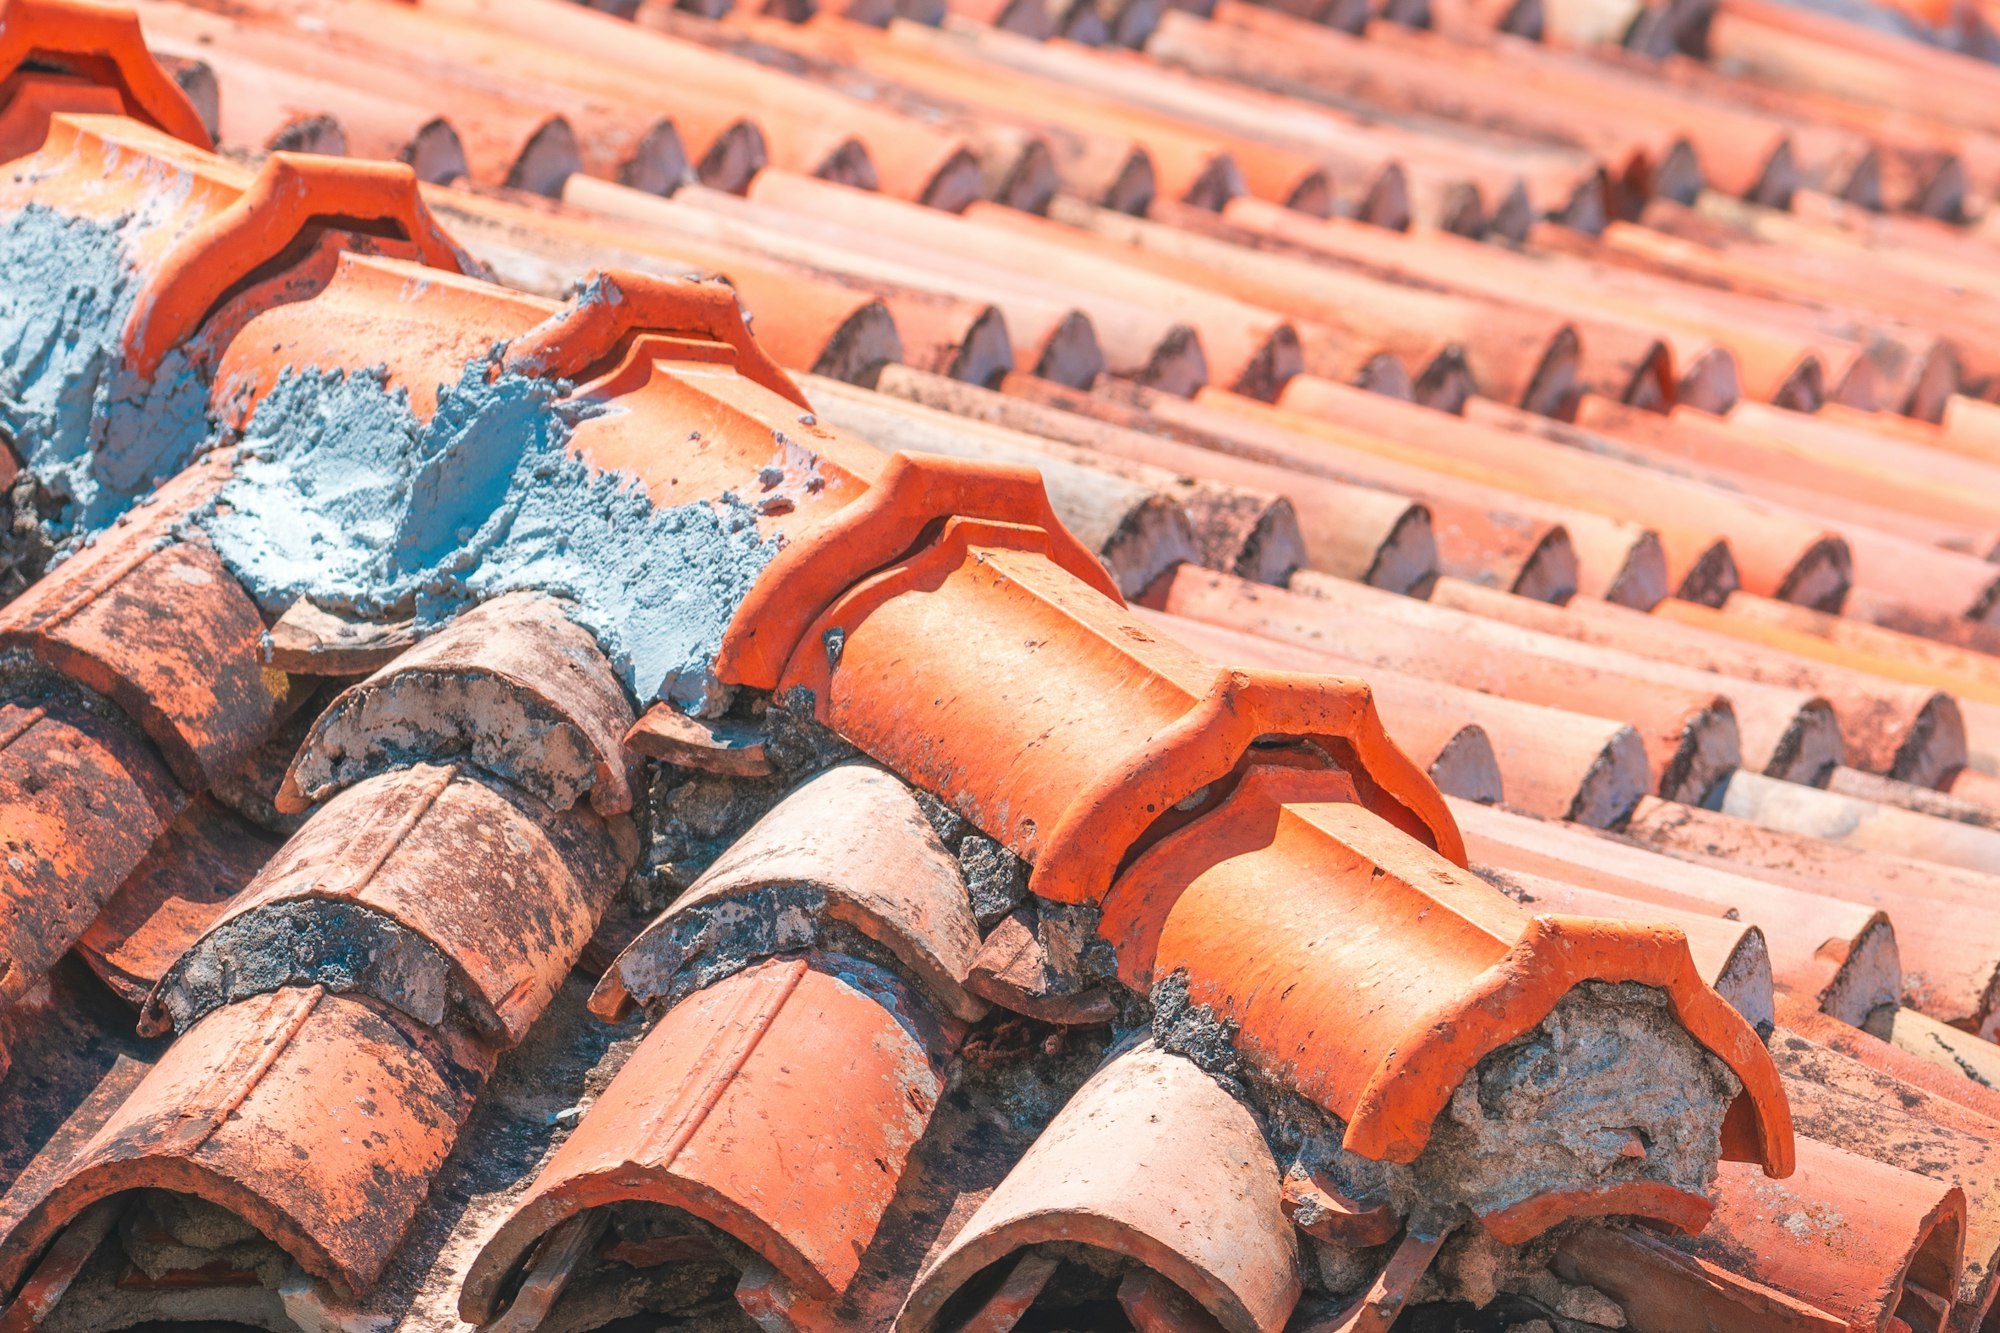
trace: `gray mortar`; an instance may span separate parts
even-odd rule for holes
[[[1191,1003],[1185,970],[1176,970],[1155,983],[1150,998],[1153,1008],[1152,1037],[1160,1049],[1185,1057],[1239,1095],[1245,1091],[1244,1070],[1236,1050],[1238,1025],[1215,1014],[1210,1006]]]
[[[995,840],[977,832],[967,832],[956,850],[956,856],[971,902],[974,918],[983,933],[1027,900],[1030,868],[1025,861],[1009,852]]]
[[[827,894],[807,885],[771,885],[754,893],[683,908],[648,934],[645,949],[626,956],[620,967],[621,979],[638,1003],[671,1006],[692,993],[732,976],[756,961],[780,953],[810,949],[818,943]]]
[[[973,831],[973,826],[936,796],[922,789],[912,789],[917,804],[945,848],[955,855],[967,833]]]
[[[813,693],[797,687],[782,699],[741,698],[729,716],[764,730],[767,755],[775,772],[763,778],[729,778],[660,764],[653,766],[643,805],[647,854],[634,879],[633,901],[620,907],[652,917],[694,882],[712,862],[804,778],[859,754],[852,746],[815,720]]]
[[[489,673],[460,670],[412,670],[355,687],[327,716],[314,744],[302,754],[296,770],[302,791],[314,802],[378,773],[420,763],[441,763],[461,754],[482,769],[529,792],[557,811],[570,809],[594,785],[598,756],[587,737],[566,715],[512,683]]]
[[[498,1020],[483,1004],[475,1005],[453,977],[450,961],[424,938],[381,913],[359,905],[315,898],[276,904],[247,913],[214,929],[179,959],[159,984],[157,1000],[179,1032],[221,1006],[288,986],[321,985],[334,992],[369,994],[436,1028],[453,1009],[468,1015],[473,1030],[490,1033],[499,1030]]]
[[[945,848],[954,855],[971,899],[974,917],[982,934],[990,932],[994,925],[1029,900],[1028,883],[1032,868],[1028,863],[985,834],[932,793],[912,789],[917,803]]]
[[[1415,1163],[1391,1172],[1391,1201],[1419,1227],[1448,1225],[1467,1206],[1482,1212],[1507,1207],[1539,1194],[1620,1180],[1652,1180],[1705,1196],[1713,1185],[1723,1115],[1741,1088],[1733,1074],[1680,1026],[1663,991],[1635,984],[1583,983],[1564,996],[1547,1018],[1525,1037],[1488,1054],[1456,1092]],[[1643,1159],[1619,1156],[1635,1132],[1646,1150]]]
[[[1469,1212],[1490,1212],[1538,1195],[1622,1180],[1654,1180],[1706,1197],[1713,1184],[1722,1119],[1741,1087],[1732,1073],[1678,1024],[1665,993],[1643,985],[1584,982],[1563,997],[1549,1016],[1523,1037],[1489,1053],[1454,1093],[1417,1160],[1404,1166],[1359,1158],[1339,1146],[1346,1127],[1339,1117],[1251,1075],[1237,1054],[1237,1028],[1204,1005],[1190,1003],[1185,975],[1176,971],[1153,987],[1155,1042],[1186,1057],[1252,1104],[1283,1172],[1319,1173],[1364,1204],[1384,1201],[1415,1230],[1436,1235],[1467,1220]],[[1643,1159],[1620,1156],[1635,1134],[1646,1150]]]
[[[1410,1295],[1410,1305],[1434,1301],[1460,1301],[1484,1308],[1491,1305],[1505,1293],[1519,1294],[1545,1289],[1552,1278],[1546,1267],[1570,1227],[1564,1224],[1520,1246],[1510,1246],[1493,1238],[1477,1226],[1462,1227],[1448,1239]]]
[[[279,613],[299,597],[365,618],[411,614],[420,628],[434,627],[472,604],[514,591],[537,589],[569,600],[571,617],[592,633],[636,699],[666,698],[693,711],[718,712],[727,701],[711,671],[725,628],[778,544],[758,536],[753,507],[730,493],[718,500],[657,509],[635,478],[594,470],[567,447],[576,423],[607,409],[564,400],[567,384],[500,372],[496,351],[468,362],[456,384],[440,385],[434,416],[420,421],[402,388],[391,390],[381,368],[353,371],[287,370],[259,402],[243,434],[243,458],[215,501],[198,519],[226,563],[269,613]]]
[[[0,222],[0,430],[43,493],[37,507],[45,539],[57,543],[74,533],[101,529],[143,494],[184,468],[211,440],[206,383],[187,354],[172,354],[151,379],[142,381],[125,366],[121,336],[140,289],[123,235],[128,229],[153,226],[179,203],[192,181],[185,178],[134,213],[109,221],[70,217],[32,203]]]
[[[644,953],[627,957],[621,976],[635,1000],[660,1014],[690,995],[721,982],[760,961],[784,954],[806,954],[818,969],[840,977],[879,1000],[918,1039],[939,1047],[936,1020],[902,995],[905,990],[929,997],[921,983],[890,950],[846,923],[826,918],[826,893],[803,884],[771,885],[753,893],[685,908],[649,937]],[[641,959],[658,966],[637,966]],[[878,973],[895,980],[892,987]]]

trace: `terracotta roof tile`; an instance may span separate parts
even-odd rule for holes
[[[1478,863],[1588,883],[1610,878],[1622,895],[1647,900],[1668,893],[1670,903],[1689,897],[1757,923],[1764,930],[1778,987],[1856,1027],[1884,1004],[1892,1004],[1903,989],[1895,934],[1883,912],[1829,897],[1810,888],[1750,877],[1727,867],[1665,862],[1627,841],[1526,819],[1510,812],[1475,809],[1454,801],[1453,810],[1467,830],[1470,853]]]
[[[1704,634],[1690,626],[1665,624],[1637,612],[1590,599],[1573,599],[1567,607],[1552,607],[1455,581],[1442,581],[1430,600],[1434,603],[1579,641],[1636,653],[1650,659],[1809,692],[1827,700],[1838,719],[1846,761],[1862,769],[1934,787],[1964,764],[1967,752],[1965,727],[1953,696],[1936,690],[1890,684],[1871,674],[1748,647],[1723,635]]]
[[[1005,1280],[987,1301],[1019,1301],[1018,1289],[1035,1296],[1030,1269],[1048,1281],[1047,1262],[1078,1243],[1114,1256],[1132,1268],[1117,1289],[1127,1308],[1145,1296],[1128,1288],[1153,1273],[1191,1297],[1216,1325],[1236,1333],[1282,1329],[1300,1290],[1291,1228],[1280,1198],[1278,1171],[1252,1112],[1187,1058],[1143,1044],[1107,1063],[1073,1098],[1017,1165],[922,1271],[898,1322],[913,1329],[1007,1327],[967,1300],[966,1287],[982,1274],[1006,1263]]]
[[[1440,572],[1509,586],[1561,591],[1563,580],[1542,575],[1540,554],[1553,548],[1558,559],[1563,536],[1577,559],[1577,589],[1649,607],[1667,578],[1658,536],[1645,528],[1511,490],[1497,473],[1438,471],[1377,445],[1379,435],[1323,432],[1305,420],[1243,410],[1241,404],[1209,405],[1109,384],[1086,396],[1060,392],[1024,377],[1010,377],[1001,385],[1008,394],[1036,399],[1103,420],[1148,430],[1228,455],[1289,467],[1307,477],[1319,476],[1381,488],[1420,501],[1432,512]],[[1716,540],[1697,559],[1687,579],[1732,590],[1737,584],[1727,545]]]
[[[1926,1010],[1988,1034],[1997,1020],[1989,1011],[1996,943],[1978,938],[1978,912],[1948,907],[1951,902],[1976,902],[1988,883],[1988,876],[1905,856],[1837,847],[1809,836],[1766,828],[1735,817],[1684,806],[1670,806],[1642,800],[1627,830],[1642,842],[1691,860],[1883,909],[1895,921],[1907,992]],[[1912,901],[1926,901],[1935,905],[1912,909]]]
[[[767,961],[691,996],[668,1012],[535,1182],[529,1193],[478,1256],[461,1297],[461,1316],[484,1323],[504,1308],[503,1286],[534,1253],[532,1281],[561,1254],[535,1242],[590,1209],[630,1202],[674,1208],[717,1230],[775,1271],[784,1304],[822,1302],[845,1291],[943,1087],[937,1067],[949,1046],[910,1031],[909,1000],[890,979],[858,962],[824,972],[800,957]],[[680,1260],[693,1264],[731,1258],[692,1230]]]
[[[1745,0],[975,3],[465,0],[139,0],[138,17],[57,0],[8,0],[0,18],[0,707],[0,1029],[0,1328],[220,1321],[344,1333],[652,1327],[1385,1330],[1476,1307],[1497,1333],[1580,1327],[1972,1330],[1988,1318],[2000,1254],[1993,870],[2000,866],[2000,523],[1990,188],[2000,169],[1992,16],[1903,0],[1816,11]],[[421,530],[360,514],[379,461],[384,504],[435,507]]]
[[[477,1075],[457,1064],[440,1042],[369,999],[330,994],[317,986],[274,991],[217,1009],[174,1043],[104,1123],[35,1198],[9,1198],[5,1240],[0,1242],[0,1283],[12,1288],[50,1262],[42,1248],[95,1204],[133,1190],[158,1189],[193,1195],[233,1211],[283,1247],[308,1272],[348,1291],[365,1289],[380,1271],[408,1224],[470,1103]]]
[[[98,976],[127,1003],[138,1006],[172,964],[203,934],[281,846],[281,841],[206,796],[194,800],[174,823],[158,836],[148,853],[77,940],[75,947]]]

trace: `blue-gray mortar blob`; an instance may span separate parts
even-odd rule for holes
[[[499,373],[491,356],[474,359],[454,384],[440,386],[436,413],[424,422],[379,368],[351,372],[287,370],[258,405],[242,437],[243,457],[211,507],[198,520],[227,564],[270,612],[300,597],[365,616],[411,614],[428,627],[477,602],[512,591],[538,589],[570,600],[572,617],[592,632],[637,699],[665,698],[691,710],[712,709],[720,695],[712,671],[723,631],[778,544],[758,536],[753,508],[736,497],[657,509],[634,478],[595,471],[567,449],[576,422],[605,409],[564,401],[565,383]]]
[[[268,612],[278,615],[299,596],[364,615],[411,613],[430,628],[470,605],[505,592],[536,588],[567,598],[640,700],[663,697],[699,711],[717,701],[712,665],[724,628],[776,545],[759,540],[751,508],[735,498],[658,510],[632,479],[596,473],[566,451],[580,408],[560,401],[565,385],[493,373],[483,357],[442,390],[434,419],[421,423],[379,370],[356,373],[288,371],[252,415],[240,472],[199,522]],[[200,344],[171,352],[155,375],[143,381],[125,365],[120,340],[141,288],[124,235],[153,224],[175,201],[164,194],[133,214],[109,221],[72,217],[33,203],[0,221],[0,431],[63,509],[44,526],[54,543],[98,531],[217,442]]]
[[[142,213],[107,222],[64,215],[32,203],[0,222],[0,427],[23,463],[64,506],[46,526],[53,542],[106,526],[139,497],[186,466],[210,443],[213,434],[206,410],[206,387],[183,353],[175,352],[152,379],[143,382],[125,367],[119,341],[140,289],[122,236],[127,228],[147,221]]]

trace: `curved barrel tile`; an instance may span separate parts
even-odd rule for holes
[[[595,470],[635,478],[656,508],[755,497],[760,535],[797,540],[862,493],[883,464],[878,450],[818,423],[797,401],[798,390],[765,356],[746,352],[713,284],[676,282],[619,272],[596,272],[566,306],[437,268],[419,268],[401,260],[343,253],[307,301],[273,304],[254,313],[217,357],[215,411],[237,426],[289,371],[351,371],[357,345],[378,348],[385,387],[407,393],[410,410],[422,421],[433,418],[440,391],[500,347],[499,373],[575,381],[570,450]]]
[[[275,263],[315,228],[353,228],[368,234],[397,233],[401,242],[395,249],[442,273],[462,273],[473,267],[465,254],[435,225],[419,192],[415,172],[405,163],[358,161],[313,154],[271,153],[237,198],[196,225],[159,260],[127,317],[122,344],[132,370],[150,379],[171,352],[193,336],[232,290],[266,265]]]
[[[1791,1125],[1776,1070],[1752,1027],[1699,977],[1679,929],[1569,917],[1535,916],[1355,805],[1329,774],[1262,767],[1247,774],[1223,809],[1155,845],[1134,862],[1106,897],[1102,930],[1117,948],[1122,978],[1141,991],[1176,973],[1185,973],[1189,999],[1239,1027],[1238,1050],[1257,1070],[1328,1108],[1347,1122],[1346,1147],[1366,1157],[1399,1162],[1416,1159],[1451,1096],[1484,1056],[1533,1029],[1582,981],[1636,982],[1668,992],[1677,1019],[1745,1085],[1724,1129],[1724,1155],[1759,1162],[1778,1177],[1791,1169]]]
[[[80,81],[109,91],[116,98],[108,109],[158,129],[202,150],[213,146],[194,103],[148,52],[137,16],[131,11],[78,0],[11,0],[0,14],[0,82],[7,94],[0,116],[12,115],[15,103],[39,81],[32,76],[20,78],[26,68],[58,71],[64,84]],[[41,143],[38,135],[0,139],[10,158]]]
[[[567,617],[559,601],[536,593],[505,595],[472,609],[336,698],[315,725],[295,758],[278,797],[279,809],[294,813],[413,755],[442,756],[464,753],[478,766],[529,791],[557,810],[566,810],[586,792],[600,816],[628,813],[634,800],[622,740],[635,719],[624,690],[590,634]]]
[[[947,521],[933,544],[859,585],[820,614],[786,667],[778,687],[811,689],[822,721],[903,777],[936,794],[1035,867],[1031,888],[1040,896],[1067,902],[1095,902],[1140,840],[1202,814],[1243,759],[1259,747],[1287,746],[1304,762],[1339,768],[1353,777],[1359,800],[1407,833],[1462,861],[1457,831],[1434,783],[1387,738],[1364,684],[1336,677],[1223,671],[1141,625],[1117,602],[1069,574],[1048,529],[960,518]]]
[[[1595,1287],[1618,1302],[1633,1333],[1686,1333],[1691,1329],[1739,1329],[1749,1333],[1852,1333],[1848,1322],[1749,1277],[1689,1256],[1643,1230],[1584,1226],[1566,1236],[1550,1267],[1562,1278]]]
[[[938,521],[960,514],[1035,528],[1049,534],[1053,561],[1112,600],[1122,601],[1111,578],[1094,555],[1059,523],[1038,475],[1029,468],[920,454],[893,454],[864,493],[780,551],[739,608],[723,642],[716,669],[721,678],[764,690],[777,688],[791,658],[821,613],[857,583],[922,545],[928,529]]]
[[[211,495],[224,476],[222,463],[192,468],[167,486],[139,518],[113,528],[0,611],[0,648],[22,648],[44,664],[117,703],[151,737],[183,785],[201,791],[230,776],[276,725],[286,678],[267,672],[262,659],[263,621],[256,606],[205,539],[175,535],[176,525]]]
[[[461,1009],[478,1032],[509,1047],[519,1041],[567,975],[636,854],[628,830],[579,807],[559,814],[527,794],[462,765],[419,765],[369,779],[339,794],[314,815],[161,979],[141,1016],[146,1031],[184,1030],[213,1009],[264,989],[311,983],[367,992],[433,1027]]]
[[[943,1012],[968,1022],[982,1016],[987,1006],[964,989],[980,940],[963,879],[906,785],[872,764],[842,764],[803,783],[739,839],[663,914],[622,952],[591,998],[594,1013],[613,1021],[639,1004],[671,1003],[769,954],[840,945],[821,938],[828,926],[851,927],[888,951]]]
[[[150,850],[77,940],[77,952],[105,984],[128,1004],[141,1007],[154,985],[227,909],[231,901],[281,848],[283,842],[208,797],[199,797],[156,839]]]
[[[182,1036],[0,1241],[0,1291],[12,1292],[38,1254],[94,1202],[131,1189],[158,1189],[195,1195],[238,1214],[291,1254],[307,1271],[350,1294],[369,1288],[395,1250],[470,1106],[475,1073],[453,1064],[428,1035],[398,1022],[373,1001],[310,989],[281,990],[215,1011]]]
[[[352,228],[367,235],[369,249],[421,262],[440,275],[464,271],[471,263],[430,220],[408,166],[278,152],[256,171],[208,151],[204,132],[197,143],[173,128],[157,129],[145,119],[68,111],[50,117],[45,139],[0,188],[0,210],[36,203],[113,227],[137,288],[120,337],[129,370],[139,384],[151,381],[173,350],[193,352],[194,337],[267,265],[289,266],[310,259],[313,246],[299,243]],[[314,295],[320,286],[312,281],[289,291],[264,280],[253,285],[281,304]]]
[[[1964,1254],[1967,1217],[1965,1195],[1956,1187],[1800,1136],[1798,1172],[1785,1182],[1725,1164],[1716,1187],[1716,1210],[1707,1229],[1675,1244],[1684,1251],[1803,1301],[1845,1321],[1851,1331],[1887,1332],[1899,1316],[1911,1328],[1939,1328],[1938,1313],[1956,1297]]]
[[[125,726],[76,700],[58,696],[41,701],[0,703],[0,1011],[10,1006],[74,945],[188,800],[149,745]]]
[[[715,360],[730,364],[736,373],[808,411],[811,405],[793,380],[750,333],[736,292],[726,283],[638,273],[599,270],[588,275],[580,286],[586,296],[508,344],[505,367],[523,374],[583,380],[637,334],[680,335],[686,342],[715,344]]]
[[[1039,1244],[1082,1244],[1124,1259],[1171,1282],[1231,1333],[1274,1333],[1284,1326],[1301,1291],[1292,1226],[1283,1210],[1278,1167],[1252,1113],[1193,1063],[1145,1043],[1111,1061],[1079,1090],[1008,1175],[921,1273],[896,1324],[905,1333],[931,1333],[952,1297],[985,1270]]]
[[[920,1023],[895,982],[876,969],[843,963],[835,974],[796,958],[761,963],[682,1001],[654,1028],[475,1259],[460,1295],[460,1317],[483,1325],[502,1312],[508,1286],[543,1236],[590,1209],[636,1200],[680,1209],[738,1239],[808,1301],[834,1296],[850,1284],[943,1088],[942,1051],[914,1034]]]

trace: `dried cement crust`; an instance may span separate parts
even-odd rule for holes
[[[1345,1127],[1338,1118],[1278,1090],[1248,1085],[1281,1162],[1325,1175],[1362,1203],[1388,1202],[1413,1230],[1438,1235],[1474,1215],[1489,1215],[1536,1197],[1644,1180],[1705,1197],[1713,1182],[1724,1114],[1741,1089],[1736,1077],[1680,1025],[1664,992],[1635,983],[1584,982],[1564,996],[1547,1018],[1524,1036],[1487,1054],[1455,1092],[1422,1153],[1408,1166],[1366,1160],[1339,1147]],[[1176,975],[1155,985],[1155,1041],[1235,1085],[1248,1083],[1235,1051],[1233,1027],[1204,1006],[1187,1004],[1185,981]],[[1318,1131],[1304,1121],[1322,1119]]]
[[[1458,1204],[1484,1215],[1540,1195],[1627,1181],[1653,1181],[1704,1196],[1713,1183],[1724,1114],[1741,1088],[1735,1077],[1679,1024],[1664,993],[1645,985],[1585,982],[1564,997],[1546,1019],[1525,1037],[1488,1054],[1456,1092],[1416,1162],[1391,1172],[1391,1198],[1416,1226],[1445,1221]]]

